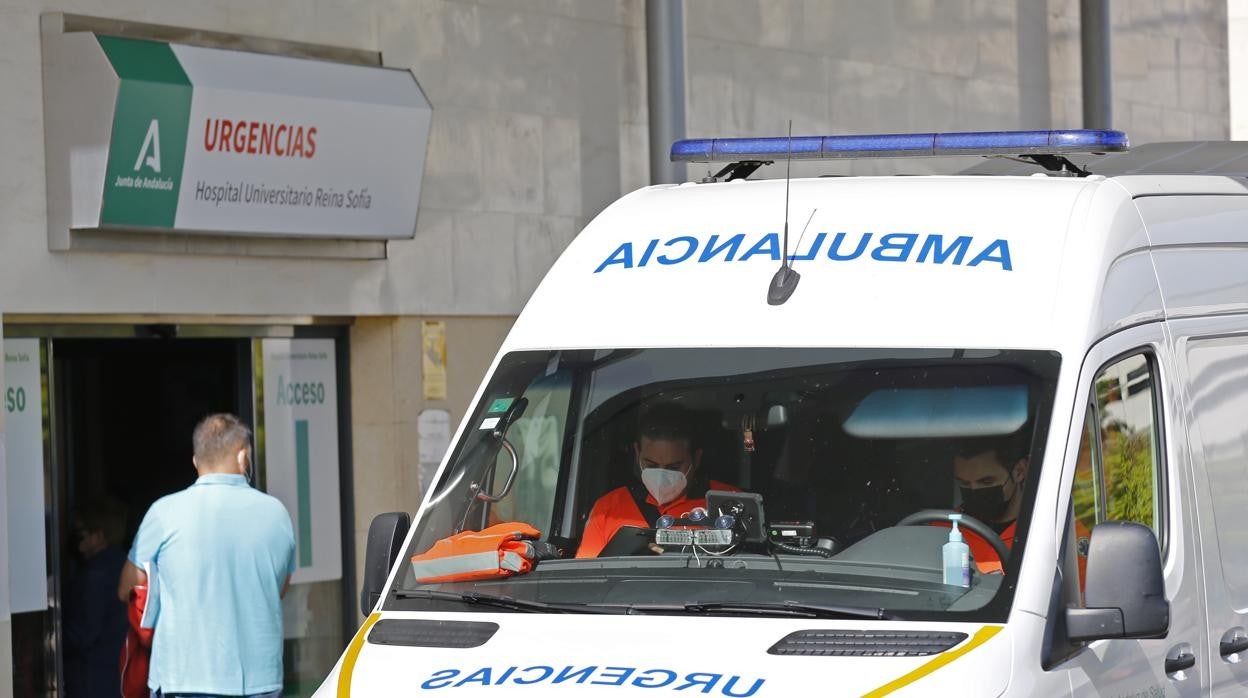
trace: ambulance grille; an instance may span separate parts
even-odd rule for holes
[[[940,653],[960,643],[967,638],[966,633],[925,631],[870,631],[848,630],[807,630],[793,632],[768,649],[768,654],[795,656],[838,656],[903,657],[926,656]]]
[[[499,627],[496,623],[487,622],[424,620],[384,619],[376,623],[367,636],[367,641],[372,644],[420,647],[455,648],[474,648],[485,644],[495,633]]]

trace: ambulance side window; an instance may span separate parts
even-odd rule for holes
[[[1090,530],[1097,524],[1098,510],[1104,510],[1099,504],[1103,487],[1101,483],[1102,468],[1099,462],[1100,450],[1094,446],[1098,443],[1095,408],[1090,404],[1084,419],[1083,435],[1079,448],[1072,490],[1073,517],[1086,530]]]
[[[1089,530],[1098,523],[1109,520],[1137,522],[1149,526],[1160,540],[1164,541],[1163,513],[1164,495],[1161,462],[1159,456],[1159,437],[1153,364],[1146,354],[1136,354],[1113,362],[1098,373],[1088,407],[1072,490],[1074,518]]]

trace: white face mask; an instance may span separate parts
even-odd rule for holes
[[[686,489],[687,479],[683,472],[676,470],[670,470],[658,467],[642,468],[641,475],[642,481],[648,491],[661,506],[677,498]]]

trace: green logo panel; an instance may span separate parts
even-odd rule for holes
[[[163,43],[101,36],[97,38],[121,80],[114,115],[100,221],[104,225],[168,228],[174,227],[190,118],[192,87],[178,60],[168,45]]]

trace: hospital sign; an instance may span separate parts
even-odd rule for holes
[[[99,201],[74,201],[75,228],[252,235],[375,239],[407,238],[413,236],[432,107],[408,71],[91,34],[97,54],[117,80],[112,108],[95,109],[111,116],[105,147],[79,150],[87,160],[102,152],[100,164],[71,162],[74,196],[82,199],[98,191]],[[99,211],[83,224],[78,211]]]

